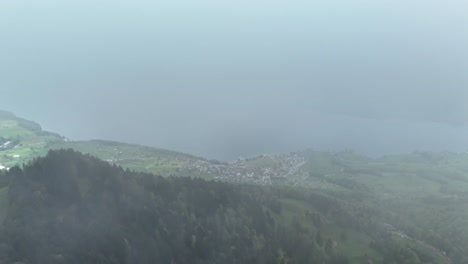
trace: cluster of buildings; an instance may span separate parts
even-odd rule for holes
[[[9,149],[11,146],[12,141],[11,143],[11,141],[7,141],[5,142],[0,142],[0,151],[3,150]]]
[[[264,185],[268,185],[272,183],[272,179],[282,177],[287,177],[301,173],[301,168],[305,163],[305,159],[301,155],[293,153],[287,154],[264,156],[249,159],[239,158],[238,160],[225,164],[218,164],[202,160],[187,160],[184,164],[181,169],[185,171],[202,175],[211,175],[214,179],[238,182],[244,182]],[[256,161],[267,158],[265,159],[272,159],[264,164]]]
[[[2,137],[0,137],[0,151],[4,151],[18,148],[22,146],[21,144],[20,143],[19,145],[17,140],[9,140]],[[16,159],[20,158],[20,155],[16,154],[13,154],[12,156],[11,152],[8,156],[4,153],[3,154],[5,155],[1,155],[5,158],[9,159],[13,158]],[[0,170],[9,170],[9,167],[7,167],[4,165],[0,163]],[[5,161],[4,158],[3,161]]]

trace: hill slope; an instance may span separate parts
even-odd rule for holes
[[[90,156],[81,154],[72,150],[50,151],[46,157],[37,159],[22,169],[13,166],[4,176],[10,179],[3,226],[0,230],[0,262],[5,263],[21,262],[26,263],[417,263],[449,263],[445,259],[432,252],[416,241],[402,240],[373,218],[379,214],[372,208],[335,198],[326,193],[315,191],[302,191],[285,187],[269,187],[254,185],[240,185],[182,177],[165,178],[149,174],[126,171]]]
[[[298,175],[300,167],[304,164],[304,159],[295,153],[255,157],[247,159],[240,159],[229,163],[206,159],[178,152],[139,145],[101,140],[81,141],[71,141],[66,138],[56,134],[43,131],[39,124],[15,116],[14,114],[2,111],[0,115],[0,170],[31,161],[34,157],[43,156],[51,149],[72,148],[83,153],[87,153],[114,164],[137,171],[152,173],[164,176],[184,176],[199,177],[207,179],[216,179],[234,182],[245,182],[263,184],[272,184],[275,178],[280,178],[286,176]]]
[[[0,170],[5,169],[31,161],[35,157],[42,156],[46,154],[48,150],[53,149],[72,148],[84,153],[88,153],[112,163],[134,170],[154,173],[165,176],[174,175],[187,176],[210,177],[202,173],[194,173],[188,170],[184,170],[184,165],[189,163],[206,162],[204,159],[187,154],[166,150],[143,146],[102,140],[82,141],[71,141],[66,138],[54,133],[43,131],[40,125],[34,122],[20,118],[9,112],[0,111]]]
[[[418,152],[410,154],[389,156],[374,159],[357,155],[351,152],[341,152],[337,153],[310,151],[262,156],[238,160],[227,163],[206,160],[191,155],[148,147],[100,140],[75,142],[55,134],[42,131],[38,124],[16,117],[10,113],[0,112],[0,166],[11,167],[15,165],[28,164],[34,157],[43,156],[51,149],[71,148],[97,157],[113,164],[141,172],[147,172],[165,176],[187,176],[238,183],[252,183],[280,188],[290,188],[301,195],[318,194],[325,195],[339,202],[342,209],[359,222],[359,226],[371,226],[370,231],[356,230],[356,225],[343,227],[343,223],[338,220],[342,215],[329,215],[330,225],[322,231],[335,241],[340,241],[342,231],[351,242],[338,244],[337,249],[348,256],[361,256],[363,252],[368,252],[370,246],[383,245],[375,234],[391,235],[390,242],[399,237],[398,245],[411,245],[411,249],[417,253],[421,260],[432,259],[441,259],[437,263],[450,262],[450,258],[455,263],[468,263],[468,213],[465,206],[468,201],[468,153],[440,153]],[[298,213],[313,210],[308,199],[293,199],[277,197],[286,212]],[[0,167],[0,221],[6,214],[9,176],[2,176]],[[375,259],[383,259],[381,249],[377,251],[373,249],[367,254],[381,256]],[[369,221],[373,224],[363,224]]]

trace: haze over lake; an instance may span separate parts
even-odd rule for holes
[[[183,5],[172,1],[81,1],[75,4],[49,0],[37,2],[17,0],[0,3],[0,108],[40,123],[46,129],[77,140],[98,138],[143,144],[187,152],[211,158],[227,159],[264,153],[290,151],[309,147],[324,150],[351,150],[368,155],[408,152],[415,150],[440,150],[463,151],[468,150],[468,51],[468,19],[466,2],[414,1],[207,1],[186,0]]]

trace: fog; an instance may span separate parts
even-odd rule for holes
[[[303,1],[227,0],[142,1],[32,1],[0,1],[0,108],[38,122],[47,130],[56,132],[75,140],[106,139],[142,144],[186,152],[210,158],[224,159],[309,148],[324,150],[352,150],[369,156],[423,150],[468,151],[468,15],[468,4],[462,1],[415,0],[411,1]]]

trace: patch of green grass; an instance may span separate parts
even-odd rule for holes
[[[5,138],[15,138],[34,135],[33,134],[33,133],[22,127],[20,127],[18,121],[12,120],[0,120],[0,135]]]

